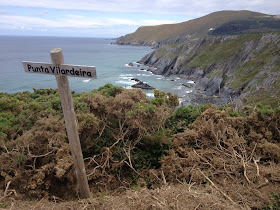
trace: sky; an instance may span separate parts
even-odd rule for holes
[[[116,38],[135,31],[138,27],[143,26],[178,23],[182,22],[200,17],[216,11],[227,10],[249,10],[274,15],[280,15],[280,0],[78,0],[0,0],[0,35],[56,36],[85,37],[93,37]]]

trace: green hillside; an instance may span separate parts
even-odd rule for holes
[[[221,11],[215,12],[199,18],[176,24],[167,24],[155,26],[147,26],[138,28],[134,33],[128,34],[119,38],[116,43],[119,44],[145,45],[154,45],[160,42],[161,43],[167,42],[168,43],[176,42],[176,40],[182,40],[191,35],[200,36],[207,35],[210,29],[215,29],[224,24],[231,21],[236,21],[258,19],[274,19],[272,15],[269,15],[261,13],[243,10],[244,11]]]
[[[210,31],[209,34],[214,35],[229,35],[238,34],[251,33],[255,33],[279,31],[280,29],[280,18],[279,20],[275,20],[275,18],[253,18],[255,19],[247,20],[241,20],[231,21],[224,24],[215,29]]]
[[[195,81],[198,86],[200,86],[207,96],[219,95],[223,98],[222,103],[229,102],[234,98],[246,99],[247,103],[251,104],[259,102],[275,107],[279,107],[280,89],[280,70],[279,66],[280,56],[279,52],[280,40],[280,32],[274,32],[272,33],[263,33],[219,36],[211,36],[189,40],[181,43],[164,45],[144,57],[140,62],[146,65],[152,66],[157,69],[152,71],[156,74],[167,75],[180,75]]]

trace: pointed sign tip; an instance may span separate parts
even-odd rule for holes
[[[49,52],[52,53],[56,53],[62,51],[62,48],[56,48],[54,49],[53,49]]]

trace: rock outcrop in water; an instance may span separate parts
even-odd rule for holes
[[[136,84],[131,86],[131,87],[136,88],[147,89],[151,89],[149,90],[155,89],[155,88],[137,79],[138,81],[138,83]],[[135,78],[134,80],[136,81]]]
[[[179,75],[192,80],[196,81],[198,86],[202,89],[207,96],[217,96],[214,98],[220,98],[220,103],[227,103],[236,98],[242,98],[248,102],[254,102],[259,101],[276,106],[279,102],[280,94],[280,33],[265,33],[267,34],[233,35],[229,36],[209,37],[190,39],[180,43],[165,45],[145,56],[139,62],[146,65],[151,65],[156,68],[152,73],[164,75]]]

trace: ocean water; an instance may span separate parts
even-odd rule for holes
[[[109,83],[130,89],[132,85],[138,83],[131,79],[136,78],[158,89],[177,94],[183,98],[192,91],[181,84],[191,82],[179,78],[175,76],[167,77],[152,74],[151,72],[147,71],[148,67],[136,63],[145,55],[152,51],[151,47],[141,46],[127,46],[111,44],[113,40],[98,38],[47,37],[2,36],[0,36],[0,91],[10,93],[26,91],[33,91],[32,88],[57,88],[55,76],[51,75],[25,73],[21,61],[46,62],[51,62],[49,51],[55,48],[62,48],[64,56],[65,64],[96,66],[97,75],[97,79],[89,79],[85,78],[69,77],[70,86],[71,90],[78,92],[88,92]],[[153,90],[143,90],[149,96],[153,95]],[[133,62],[133,68],[127,64]]]

